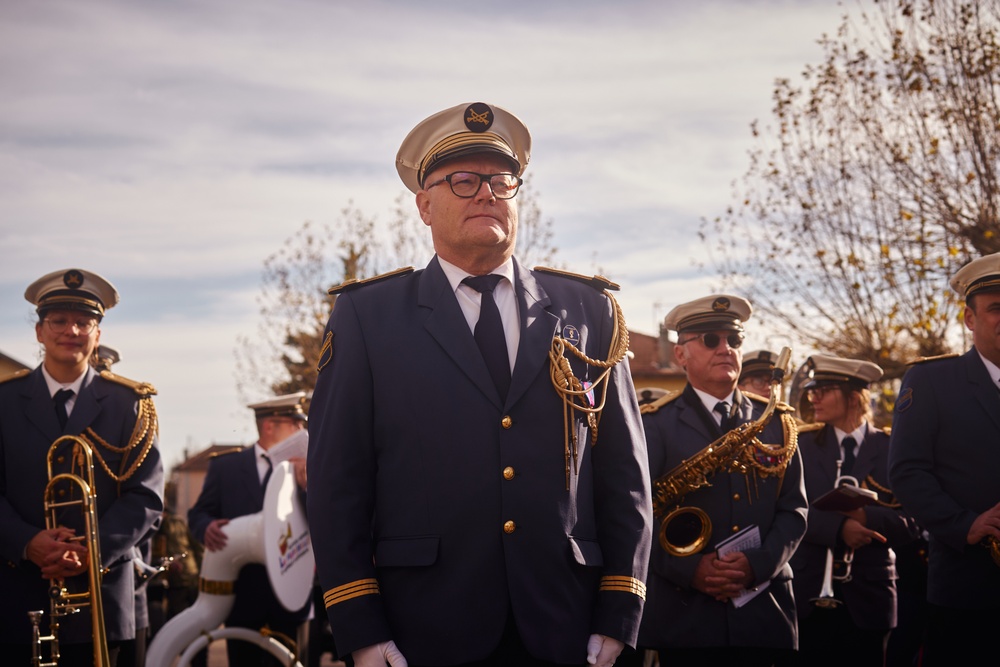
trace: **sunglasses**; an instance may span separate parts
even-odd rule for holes
[[[722,338],[718,333],[710,332],[708,333],[695,334],[690,338],[679,342],[679,344],[686,344],[694,340],[701,340],[707,349],[715,349],[720,343]],[[742,346],[744,338],[743,334],[735,332],[727,335],[725,339],[731,349],[737,349]]]

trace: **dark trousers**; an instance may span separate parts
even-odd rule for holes
[[[710,665],[737,665],[741,667],[791,667],[793,663],[793,651],[759,647],[701,647],[697,648],[679,648],[661,649],[658,653],[659,663],[665,667],[706,667]]]
[[[499,644],[490,655],[483,660],[460,664],[454,667],[585,667],[581,665],[566,665],[540,660],[531,655],[524,645],[516,626],[512,613],[509,613],[504,632]],[[409,667],[419,667],[411,662]]]
[[[809,616],[799,621],[799,651],[797,663],[803,667],[842,667],[847,664],[859,667],[883,667],[890,629],[862,629],[855,625],[846,606],[842,604],[832,608],[814,608]]]
[[[997,630],[1000,626],[1000,609],[975,610],[950,608],[929,604],[927,636],[922,665],[926,667],[932,667],[973,664],[986,664],[995,659]]]

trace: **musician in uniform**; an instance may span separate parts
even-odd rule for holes
[[[770,397],[771,389],[771,380],[778,355],[768,350],[755,350],[744,354],[738,384],[738,388],[742,391],[764,397],[765,399]]]
[[[210,461],[204,484],[196,502],[188,511],[188,521],[192,535],[210,551],[218,551],[225,547],[228,540],[225,527],[231,519],[260,512],[263,507],[265,491],[273,464],[267,453],[272,447],[292,436],[306,426],[306,393],[297,392],[250,405],[255,415],[258,439],[254,445],[228,450],[213,457]],[[311,599],[301,609],[289,610],[284,607],[274,593],[264,564],[252,563],[242,566],[234,588],[235,602],[224,624],[228,627],[240,627],[258,631],[265,627],[294,641],[303,660],[307,654],[308,623],[312,610]],[[246,641],[227,641],[227,653],[230,665],[279,665],[278,660],[256,645]],[[306,484],[304,459],[292,460],[297,485],[304,491]]]
[[[499,107],[476,102],[447,109],[420,122],[401,144],[396,166],[431,234],[436,254],[425,268],[342,287],[326,332],[310,419],[308,515],[318,568],[337,649],[352,653],[357,665],[500,665],[611,665],[624,645],[634,643],[643,604],[651,522],[648,477],[638,407],[626,360],[627,330],[607,280],[523,267],[513,256],[517,227],[516,195],[529,157],[530,135],[520,119]]]
[[[43,362],[33,371],[20,371],[0,381],[0,558],[0,587],[7,602],[0,606],[0,650],[10,664],[28,664],[32,656],[32,631],[27,611],[43,610],[40,631],[48,635],[50,618],[49,579],[64,579],[70,591],[89,590],[88,563],[97,558],[105,570],[101,590],[109,656],[114,663],[123,644],[135,639],[135,593],[133,557],[136,545],[151,535],[163,506],[163,469],[156,444],[158,423],[152,401],[153,387],[105,371],[99,373],[90,365],[101,337],[101,322],[106,311],[119,303],[118,291],[97,273],[75,268],[51,272],[28,286],[24,296],[37,310],[36,336],[44,350]],[[51,445],[62,436],[79,436],[92,447],[100,553],[90,553],[86,543],[74,539],[84,536],[82,510],[58,509],[60,527],[46,528],[45,488],[48,482],[47,456]],[[90,665],[93,659],[93,637],[89,607],[60,619],[59,633],[60,665]],[[53,474],[71,472],[65,454],[54,461]]]
[[[657,651],[662,665],[738,664],[743,665],[788,664],[796,647],[797,630],[789,560],[806,529],[806,504],[801,460],[796,450],[796,421],[789,406],[775,402],[775,410],[759,437],[733,453],[707,447],[735,429],[761,418],[769,402],[738,389],[745,322],[752,316],[751,303],[737,296],[712,295],[676,306],[665,318],[665,328],[677,332],[674,359],[687,371],[687,386],[642,408],[659,538],[651,553],[647,601],[639,638],[640,646]],[[710,484],[685,490],[678,505],[699,508],[711,523],[690,541],[684,534],[689,512],[663,523],[678,502],[664,503],[660,496],[663,482],[681,478],[672,474],[684,461],[696,462],[681,469],[697,477],[704,475]],[[720,542],[745,529],[760,536],[720,556],[715,549]],[[744,471],[729,472],[729,462],[741,452]]]
[[[791,560],[800,633],[799,663],[804,666],[857,664],[880,667],[884,664],[888,636],[897,623],[896,557],[893,549],[912,543],[920,534],[912,518],[903,513],[890,490],[888,475],[889,430],[878,429],[871,424],[872,412],[869,384],[882,378],[882,369],[872,362],[815,354],[805,360],[810,376],[804,385],[816,422],[800,429],[799,448],[802,455],[807,495],[811,503],[843,483],[872,491],[878,497],[864,505],[838,511],[810,507],[806,534]]]
[[[995,631],[1000,623],[1000,427],[1000,252],[979,258],[963,266],[951,279],[951,286],[965,301],[964,322],[972,336],[973,348],[962,355],[931,359],[912,366],[904,376],[895,405],[889,455],[891,487],[906,509],[929,532],[928,627],[924,665],[972,664],[980,656],[995,654]]]

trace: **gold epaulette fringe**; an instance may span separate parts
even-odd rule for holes
[[[332,296],[340,293],[353,290],[363,286],[373,284],[394,277],[405,275],[413,272],[415,267],[409,266],[368,278],[362,279],[353,278],[333,287],[329,288],[327,293]]]
[[[0,378],[0,384],[16,379],[23,377],[29,374],[32,371],[29,369],[20,369],[11,373]]]
[[[597,275],[589,276],[561,270],[549,267],[536,266],[533,270],[578,281],[588,285],[600,291],[607,290],[618,291],[621,287],[604,276]]]
[[[157,390],[149,383],[132,380],[116,374],[108,370],[100,371],[100,376],[104,379],[130,388],[141,397],[149,397],[157,394]]]
[[[961,356],[959,353],[951,353],[942,355],[919,357],[906,363],[910,365],[920,364],[939,360],[955,358]]]
[[[666,392],[666,394],[651,402],[640,406],[640,414],[654,414],[662,407],[675,400],[681,395],[681,391]]]

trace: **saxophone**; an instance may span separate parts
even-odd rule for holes
[[[663,517],[659,532],[659,541],[662,548],[673,556],[690,556],[702,550],[712,531],[710,518],[701,508],[679,505],[687,494],[710,484],[709,478],[717,473],[739,472],[748,476],[752,474],[761,479],[783,474],[794,453],[797,443],[797,433],[793,419],[785,420],[786,433],[790,434],[784,447],[776,449],[763,444],[757,438],[769,423],[777,404],[778,388],[783,379],[790,355],[790,349],[786,347],[781,351],[771,378],[772,391],[766,408],[757,420],[743,424],[731,430],[692,457],[683,461],[666,474],[653,482],[653,508],[655,518]],[[778,460],[775,464],[769,465],[758,461],[755,455],[759,450]]]

